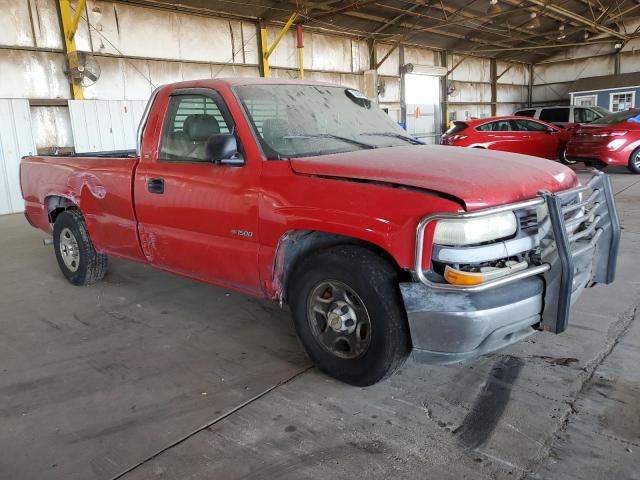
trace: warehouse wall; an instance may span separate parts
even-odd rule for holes
[[[491,62],[487,58],[453,55],[448,55],[448,68],[451,72],[448,76],[448,85],[450,93],[447,98],[448,104],[448,120],[464,120],[472,117],[479,118],[491,116]],[[527,64],[513,62],[497,61],[497,79],[496,99],[498,103],[496,110],[496,115],[510,115],[517,109],[527,103],[529,75]]]
[[[534,104],[553,103],[569,103],[569,90],[574,81],[579,78],[613,74],[615,62],[613,54],[614,50],[612,44],[607,43],[592,46],[571,48],[561,54],[533,66],[533,79],[532,100]]]
[[[640,71],[640,39],[635,39],[627,43],[621,50],[619,54],[619,62],[620,70],[616,73],[616,50],[613,42],[568,48],[544,61],[534,65],[532,100],[535,104],[554,103],[569,103],[569,90],[574,81],[579,78]],[[624,29],[630,33],[635,31],[640,25],[640,19],[626,19],[624,23]],[[593,37],[589,41],[597,41],[599,37]]]

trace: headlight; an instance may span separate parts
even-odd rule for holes
[[[505,212],[475,218],[465,219],[455,219],[439,220],[436,225],[434,236],[434,243],[445,245],[466,245],[475,244],[508,237],[516,233],[517,229],[517,220],[514,212]]]

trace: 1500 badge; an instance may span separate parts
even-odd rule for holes
[[[253,236],[253,232],[250,231],[233,229],[231,232],[233,235],[237,235],[245,237],[249,237],[248,238]]]

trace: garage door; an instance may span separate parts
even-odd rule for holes
[[[75,150],[77,152],[91,152],[117,150],[136,149],[136,131],[147,101],[98,100],[69,100],[69,107]]]
[[[24,211],[24,205],[21,194],[19,180],[19,163],[22,156],[36,154],[35,142],[33,138],[29,102],[25,99],[0,99],[0,214],[14,213]]]

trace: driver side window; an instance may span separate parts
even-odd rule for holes
[[[233,130],[225,119],[217,102],[212,97],[197,94],[191,95],[177,95],[170,98],[167,112],[163,129],[159,160],[170,161],[199,162],[211,162],[205,155],[207,141],[213,134],[228,133]]]

